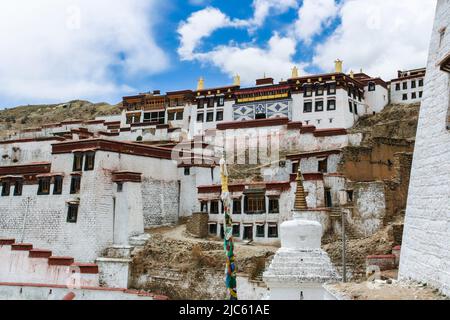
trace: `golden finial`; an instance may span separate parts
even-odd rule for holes
[[[240,86],[241,84],[241,80],[239,75],[237,73],[236,76],[234,78],[234,83],[232,83],[236,86]]]
[[[300,77],[299,76],[299,71],[297,67],[295,65],[292,70],[292,79]]]
[[[354,78],[354,73],[352,69],[350,72],[350,76],[353,80]]]
[[[306,199],[305,193],[303,185],[303,180],[301,171],[300,166],[300,162],[299,164],[299,168],[296,181],[297,183],[297,187],[295,195],[294,210],[297,211],[304,211],[308,209]]]
[[[197,91],[203,90],[204,88],[204,81],[203,77],[200,77],[199,81],[198,79]]]
[[[339,59],[338,58],[335,62],[335,72],[338,73],[342,73],[343,71],[343,61]]]

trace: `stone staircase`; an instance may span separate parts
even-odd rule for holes
[[[345,231],[347,241],[350,240],[356,240],[361,238],[351,225],[348,223],[347,218],[344,219],[345,227]],[[342,224],[342,208],[338,207],[333,207],[331,212],[330,217],[333,221],[337,221],[338,223]],[[341,238],[343,236],[341,235],[337,235]]]

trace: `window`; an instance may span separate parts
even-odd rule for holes
[[[402,100],[404,101],[408,100],[408,95],[407,94],[403,94]]]
[[[74,172],[81,171],[82,171],[83,163],[83,156],[85,156],[81,153],[75,153],[74,155],[74,159],[73,170]]]
[[[214,98],[209,98],[208,101],[208,108],[213,108],[215,104],[215,102]]]
[[[358,107],[357,103],[354,103],[354,111],[355,115],[358,115]]]
[[[318,163],[318,172],[323,173],[327,173],[328,171],[328,159],[326,158],[327,159],[320,160]]]
[[[2,194],[0,195],[5,196],[9,196],[10,194],[10,188],[11,186],[9,181],[3,181],[2,184]]]
[[[328,208],[332,208],[333,206],[331,191],[331,189],[327,188],[325,190],[325,206]]]
[[[77,194],[80,192],[81,182],[81,176],[75,175],[73,176],[72,177],[70,190],[70,194]]]
[[[304,97],[311,97],[312,95],[312,86],[308,85],[304,87]]]
[[[219,214],[219,201],[211,201],[210,208],[210,214]]]
[[[159,112],[153,112],[149,113],[150,117],[149,121],[151,122],[156,122],[160,124],[164,124],[165,122],[165,111],[161,111]],[[144,114],[144,122],[146,122],[148,121],[146,118],[146,114]],[[170,112],[169,115],[170,117]]]
[[[271,238],[278,238],[278,225],[276,224],[271,224],[270,226],[269,224],[268,231],[268,237]]]
[[[315,106],[315,110],[316,112],[320,112],[324,111],[324,102],[322,101],[316,101]]]
[[[23,191],[23,180],[19,179],[15,181],[14,194],[14,196],[21,196]]]
[[[213,122],[214,120],[214,114],[213,112],[209,112],[207,113],[207,117],[206,121],[209,122]]]
[[[204,113],[202,112],[203,113],[198,113],[197,116],[197,122],[202,123],[204,122]]]
[[[328,84],[328,95],[332,95],[336,94],[336,83],[332,83]]]
[[[265,236],[265,225],[257,225],[256,228],[256,237],[259,238],[264,238]]]
[[[319,96],[323,96],[324,93],[324,89],[322,85],[317,85],[316,88],[316,95]]]
[[[401,86],[400,83],[396,83],[395,89],[396,91],[400,91],[401,90]]]
[[[419,98],[422,98],[423,97],[423,93],[421,90],[419,93]]]
[[[272,198],[270,199],[269,200],[269,213],[272,214],[278,214],[280,213],[279,208],[279,199],[277,198]]]
[[[216,121],[223,121],[224,113],[222,110],[218,110],[216,113]]]
[[[220,97],[219,96],[217,105],[220,106],[224,106],[224,97]]]
[[[350,113],[353,113],[353,104],[350,100],[349,102],[349,109]]]
[[[185,167],[184,170],[184,175],[186,176],[190,176],[190,168],[189,167]]]
[[[90,171],[94,170],[95,160],[95,152],[90,152],[86,154],[85,166],[84,170],[86,171]]]
[[[203,109],[204,107],[204,102],[201,98],[199,101],[198,99],[198,103],[197,108],[199,109]]]
[[[40,178],[38,182],[39,186],[38,187],[38,195],[49,195],[50,193],[50,178]]]
[[[408,83],[407,82],[403,82],[403,89],[406,90],[408,89]]]
[[[244,209],[245,213],[250,214],[262,214],[266,212],[265,195],[263,194],[250,194],[245,197],[245,203],[244,201],[245,206]]]
[[[183,120],[184,112],[182,111],[177,111],[175,112],[171,111],[173,112],[168,112],[168,121],[178,121]]]
[[[62,194],[63,182],[63,177],[61,176],[55,176],[54,179],[54,185],[53,194],[56,195],[60,195]]]
[[[240,236],[240,224],[234,224],[232,230],[233,228],[233,237],[239,238]]]
[[[411,99],[416,99],[417,97],[416,91],[415,93],[414,91],[411,95]]]
[[[419,81],[419,87],[423,87],[424,83],[424,81],[425,80],[421,79]]]
[[[336,100],[328,100],[327,103],[327,109],[328,111],[332,111],[336,110]]]
[[[333,123],[334,119],[332,118],[329,119],[330,124]]]
[[[68,206],[67,223],[76,223],[77,221],[78,212],[79,206],[78,204],[69,204]]]
[[[204,201],[202,201],[201,204],[201,212],[207,213],[208,211],[208,202]]]
[[[211,235],[216,236],[217,234],[217,224],[209,224],[209,235]]]
[[[353,201],[354,191],[352,190],[347,190],[347,202],[349,203],[353,203]]]
[[[119,193],[123,192],[123,184],[122,182],[118,182],[117,185],[117,192]]]
[[[241,198],[237,199],[234,199],[233,202],[233,214],[241,214],[242,211]]]
[[[349,87],[347,91],[348,91],[348,97],[351,97],[352,95],[352,91]]]
[[[373,82],[369,82],[368,91],[370,92],[375,91],[376,87],[375,83]]]
[[[411,82],[411,88],[414,88],[412,89],[416,88],[416,82],[417,81],[413,80]]]
[[[305,102],[304,105],[304,112],[307,113],[311,113],[312,111],[312,102]]]

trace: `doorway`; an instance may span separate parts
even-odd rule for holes
[[[244,230],[243,239],[244,240],[252,241],[253,239],[253,226],[244,226]]]
[[[327,189],[329,188],[325,189],[325,206],[328,208],[332,208],[333,206],[331,191],[331,189]]]

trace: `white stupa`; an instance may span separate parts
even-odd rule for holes
[[[332,263],[327,253],[321,249],[321,241],[323,228],[320,222],[303,219],[301,217],[301,213],[307,210],[307,207],[301,172],[299,172],[297,179],[297,188],[292,220],[284,222],[281,226],[281,248],[277,252],[268,270],[264,273],[263,278],[270,291],[268,298],[270,300],[325,300],[331,298],[323,287],[325,283],[339,282],[340,278]]]

